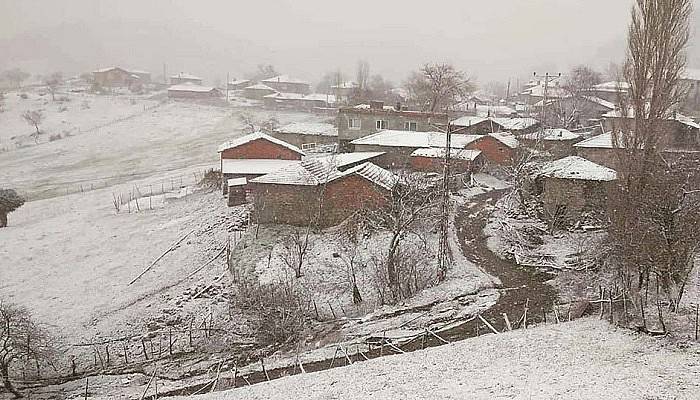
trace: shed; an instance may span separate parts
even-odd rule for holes
[[[570,156],[544,164],[536,178],[541,189],[541,197],[547,214],[551,216],[565,212],[566,215],[575,216],[583,212],[589,211],[599,213],[604,213],[607,207],[607,199],[613,183],[617,178],[616,171],[577,156]]]
[[[239,178],[228,179],[227,183],[228,189],[228,207],[244,204],[246,203],[246,191],[247,179],[243,177]]]

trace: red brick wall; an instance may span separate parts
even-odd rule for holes
[[[467,148],[472,149],[481,150],[483,156],[485,156],[487,160],[499,164],[511,164],[514,153],[514,150],[510,148],[496,139],[490,136],[486,136],[469,144]]]
[[[411,157],[411,166],[413,170],[424,172],[435,172],[442,173],[444,166],[444,159],[440,158],[420,157]],[[471,172],[472,168],[472,163],[467,160],[462,160],[452,159],[450,162],[450,166],[453,173]]]
[[[303,226],[307,224],[318,215],[319,199],[322,188],[317,186],[305,186],[262,184],[250,183],[255,208],[253,220],[257,219],[262,223],[273,223]],[[325,227],[336,225],[358,210],[367,207],[377,207],[383,205],[387,195],[386,190],[356,175],[352,175],[347,177],[333,181],[327,185],[324,191],[324,199],[322,208],[320,226]]]
[[[221,159],[271,159],[294,160],[301,160],[301,156],[300,154],[285,147],[264,139],[258,139],[237,147],[225,150],[221,154]]]

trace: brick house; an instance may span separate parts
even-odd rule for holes
[[[187,83],[188,84],[174,85],[168,88],[168,98],[191,99],[215,99],[220,98],[224,95],[216,88],[207,86],[203,86]]]
[[[280,93],[293,93],[306,94],[310,93],[310,83],[302,80],[290,77],[286,75],[281,75],[262,80],[260,83],[267,86]]]
[[[674,113],[672,116],[658,123],[657,128],[659,134],[664,136],[663,140],[665,147],[672,149],[687,150],[700,150],[700,124],[696,123],[693,119],[679,113]],[[604,125],[605,131],[615,132],[633,130],[634,118],[633,111],[623,116],[620,110],[614,110],[604,115]]]
[[[374,101],[369,105],[361,105],[353,107],[341,107],[338,111],[337,117],[338,139],[341,151],[352,151],[351,141],[379,132],[381,130],[395,130],[425,132],[434,130],[436,125],[446,125],[448,121],[447,114],[403,110],[384,105],[382,101]]]
[[[471,116],[464,116],[450,122],[453,132],[467,134],[478,134],[483,135],[495,132],[510,132],[517,136],[534,132],[539,129],[540,122],[533,118],[506,118]]]
[[[243,96],[246,98],[256,100],[263,100],[264,97],[271,94],[277,93],[276,90],[264,84],[259,83],[254,85],[248,86],[243,89]]]
[[[255,207],[254,218],[261,223],[273,223],[303,226],[316,222],[319,227],[335,226],[359,210],[384,206],[395,182],[393,174],[371,163],[364,163],[343,172],[336,169],[333,164],[314,159],[298,163],[250,181],[251,190]]]
[[[537,185],[541,192],[541,197],[545,210],[550,217],[558,214],[562,214],[571,217],[575,217],[583,212],[591,212],[604,213],[607,207],[608,196],[618,175],[614,170],[577,156],[570,156],[545,164],[541,169],[536,179]]]
[[[444,170],[445,148],[422,148],[414,151],[410,157],[411,169],[415,171],[442,173]],[[463,174],[471,174],[483,164],[482,152],[478,150],[451,149],[450,154],[450,166],[452,173]]]
[[[203,82],[203,79],[199,77],[183,72],[178,73],[178,74],[170,76],[170,81],[171,85],[175,85],[190,84],[197,85],[201,86]]]
[[[262,132],[257,132],[223,143],[218,147],[223,181],[222,188],[225,194],[228,188],[227,183],[229,179],[243,177],[250,179],[264,175],[291,164],[300,162],[304,154],[299,148]]]
[[[94,82],[100,86],[105,87],[131,87],[137,85],[143,85],[151,82],[151,77],[150,73],[146,71],[130,70],[118,67],[108,67],[102,69],[96,70],[92,72]]]
[[[444,148],[446,144],[446,134],[442,132],[413,132],[385,130],[369,136],[354,140],[350,142],[357,151],[379,151],[387,153],[381,159],[380,166],[387,168],[409,168],[411,164],[411,154],[420,148]],[[480,150],[483,154],[483,160],[498,164],[507,164],[511,162],[519,144],[513,135],[502,133],[494,133],[486,135],[451,134],[451,148],[458,149]]]

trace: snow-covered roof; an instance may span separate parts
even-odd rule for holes
[[[240,79],[238,80],[234,80],[227,83],[230,85],[239,85],[244,84],[250,82],[250,80],[244,79]]]
[[[337,85],[332,85],[331,88],[334,89],[353,89],[358,87],[360,86],[356,83],[352,81],[347,81],[341,83]]]
[[[107,67],[99,69],[92,71],[94,73],[102,73],[118,69],[126,72],[132,74],[143,74],[141,75],[149,74],[150,76],[150,72],[146,71],[130,69],[120,68],[122,67],[111,66],[113,67]]]
[[[299,154],[304,155],[303,151],[297,147],[293,145],[273,137],[269,135],[259,131],[240,137],[236,138],[221,144],[218,148],[218,152],[237,147],[259,139],[265,140],[279,145],[287,148]]]
[[[266,175],[251,180],[251,182],[257,183],[289,185],[312,186],[323,184],[343,175],[336,167],[333,163],[320,159],[307,159],[297,163],[287,165]]]
[[[692,118],[676,112],[670,117],[666,120],[675,120],[685,125],[696,129],[700,129],[700,124],[696,123]],[[623,116],[621,110],[617,109],[611,111],[603,115],[603,117],[610,118],[634,118],[635,115],[634,110],[631,106],[628,113]]]
[[[577,156],[570,156],[545,164],[541,169],[539,175],[542,176],[563,179],[590,180],[591,181],[611,181],[617,179],[617,175],[616,171],[606,167]]]
[[[411,153],[411,157],[443,158],[445,157],[445,147],[434,147],[432,148],[422,148],[418,149]],[[454,159],[463,160],[473,161],[481,154],[481,150],[471,150],[450,148],[450,158]]]
[[[392,130],[384,130],[377,133],[361,138],[352,141],[351,143],[355,145],[373,145],[389,147],[411,147],[420,148],[445,146],[446,138],[446,134],[441,132],[423,132]],[[483,137],[482,135],[451,134],[451,146],[455,148],[464,148],[469,144]]]
[[[585,148],[597,148],[610,149],[614,148],[613,143],[612,136],[612,132],[608,132],[590,138],[582,141],[578,143],[574,144],[574,147]]]
[[[297,134],[319,136],[338,136],[338,129],[333,124],[325,123],[301,122],[291,123],[278,129],[277,132],[288,134]]]
[[[609,82],[604,82],[593,86],[593,91],[606,92],[616,92],[620,91],[625,92],[629,89],[629,83],[622,81],[607,81]]]
[[[92,71],[94,73],[102,73],[117,69],[124,69],[117,67],[107,67],[103,68]],[[124,71],[126,71],[125,69]]]
[[[308,85],[309,83],[300,79],[289,77],[291,76],[285,75],[280,75],[274,77],[262,80],[261,82],[272,83],[285,83],[302,84],[306,84]]]
[[[385,154],[385,152],[353,152],[351,153],[340,153],[328,155],[322,155],[314,158],[331,163],[339,168],[347,167],[346,166],[369,160]]]
[[[266,98],[272,98],[280,100],[301,100],[318,101],[322,101],[330,103],[335,103],[335,95],[329,94],[312,93],[306,95],[298,93],[275,93],[264,96]]]
[[[494,138],[508,147],[514,149],[519,147],[519,143],[517,139],[514,135],[506,132],[496,132],[494,133],[490,133],[487,135]]]
[[[613,102],[608,101],[595,96],[581,96],[585,99],[594,103],[602,106],[611,110],[615,110],[616,106]]]
[[[361,104],[354,106],[354,108],[359,109],[363,109],[363,110],[367,109],[371,109],[371,106],[368,104]],[[384,105],[383,108],[384,110],[395,111],[395,107],[394,106],[390,106]]]
[[[514,109],[505,105],[489,105],[479,104],[473,101],[467,101],[456,104],[453,108],[458,111],[469,112],[475,112],[479,116],[488,116],[511,115],[517,112]]]
[[[276,90],[272,88],[261,83],[259,83],[243,88],[246,90],[266,90],[276,92]]]
[[[397,178],[393,173],[370,162],[366,162],[348,170],[343,173],[344,177],[352,174],[356,174],[388,190],[391,190],[397,182]]]
[[[491,120],[501,126],[503,130],[509,131],[512,130],[522,130],[530,128],[538,124],[540,122],[533,118],[502,118],[492,117]]]
[[[526,140],[532,140],[555,141],[563,141],[574,140],[582,137],[581,134],[572,132],[566,129],[561,129],[545,129],[541,132],[535,132],[521,136],[519,138]]]
[[[227,180],[227,186],[229,187],[240,186],[244,186],[247,184],[247,180],[244,176],[240,178],[232,178]]]
[[[262,175],[268,174],[292,164],[299,163],[301,162],[297,160],[260,159],[222,159],[222,174]]]
[[[199,77],[188,73],[182,72],[178,73],[169,77],[172,79],[178,79],[197,80],[201,80],[203,79]]]
[[[467,127],[478,124],[484,121],[487,121],[488,119],[483,117],[477,116],[465,116],[458,118],[451,122],[452,125],[463,127]]]
[[[196,92],[204,92],[202,93],[210,92],[217,89],[213,87],[209,86],[205,86],[188,83],[184,84],[173,85],[168,88],[168,91],[173,91]]]

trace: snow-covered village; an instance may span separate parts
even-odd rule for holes
[[[0,10],[0,399],[388,399],[700,399],[700,48],[698,38],[700,0],[504,0],[497,2],[442,0],[428,4],[357,0],[345,4],[316,0],[277,0],[272,2],[55,0],[50,2],[2,0]]]

